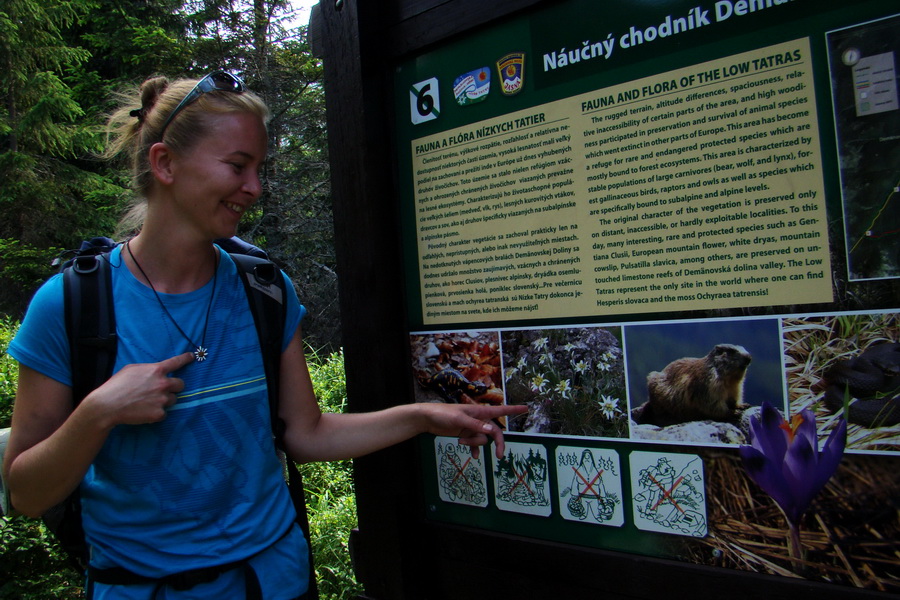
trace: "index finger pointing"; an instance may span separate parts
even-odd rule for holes
[[[503,433],[500,427],[490,423],[483,423],[482,431],[494,441],[495,447],[495,454],[498,459],[501,459],[505,450],[505,442]]]
[[[191,363],[194,359],[194,356],[190,351],[182,354],[175,356],[160,362],[158,364],[164,373],[169,374],[178,370]]]

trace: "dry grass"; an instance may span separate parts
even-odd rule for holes
[[[709,535],[702,540],[689,542],[691,560],[697,563],[805,579],[896,593],[900,592],[900,485],[893,457],[873,456],[847,456],[836,474],[814,501],[803,522],[801,536],[804,555],[802,561],[792,561],[788,553],[788,532],[785,518],[776,505],[747,478],[737,455],[721,453],[705,459]]]

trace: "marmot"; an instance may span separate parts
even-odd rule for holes
[[[718,344],[703,358],[688,357],[675,360],[666,366],[662,372],[653,371],[647,376],[649,399],[643,406],[640,422],[662,427],[678,423],[701,420],[730,421],[735,418],[735,410],[742,405],[743,381],[752,356],[740,345]]]

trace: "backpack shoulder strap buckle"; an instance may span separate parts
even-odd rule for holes
[[[230,253],[232,258],[236,264],[251,301],[251,309],[255,309],[254,304],[256,298],[250,290],[254,290],[268,297],[279,305],[283,305],[284,299],[283,279],[277,265],[267,259],[236,253]]]
[[[84,275],[92,273],[98,270],[101,257],[97,255],[85,255],[81,256],[76,256],[72,261],[72,267],[75,272]]]
[[[276,283],[279,271],[275,264],[271,262],[263,262],[254,266],[253,274],[258,283],[264,286],[269,286]]]

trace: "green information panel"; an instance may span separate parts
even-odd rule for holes
[[[897,84],[900,19],[894,2],[772,1],[642,2],[558,2],[491,25],[401,63],[395,73],[396,147],[409,319],[410,359],[417,401],[525,404],[529,413],[505,423],[508,445],[499,460],[489,448],[477,456],[453,438],[430,438],[421,445],[429,517],[441,521],[566,543],[897,592],[899,528],[895,510],[900,424],[900,329],[897,288],[900,265],[900,114]]]

